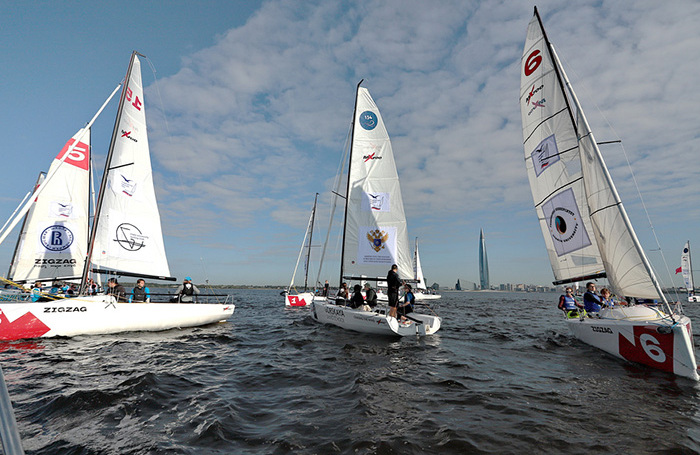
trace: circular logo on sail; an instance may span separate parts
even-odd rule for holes
[[[684,248],[683,251],[684,254],[687,254],[688,252],[688,248]]]
[[[67,227],[60,225],[54,225],[49,227],[48,227],[41,233],[40,240],[43,246],[50,251],[63,251],[69,248],[73,242],[74,238],[73,234]]]
[[[371,111],[365,111],[360,114],[359,121],[360,125],[366,130],[373,130],[377,126],[378,122],[376,114]]]
[[[139,228],[132,224],[126,223],[122,223],[117,228],[115,232],[116,239],[115,240],[123,249],[130,251],[138,251],[145,245],[144,241],[147,237],[142,234]]]
[[[554,239],[560,242],[567,242],[573,239],[578,230],[579,226],[575,213],[567,208],[561,207],[556,207],[550,215],[550,230]]]

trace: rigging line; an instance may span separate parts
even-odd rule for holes
[[[157,72],[153,63],[149,57],[143,56],[147,60],[148,64],[152,71],[154,79],[154,83],[158,97],[163,121],[165,125],[166,133],[167,140],[171,148],[173,147],[172,135],[170,130],[164,105],[158,82]],[[176,174],[178,178],[179,184],[181,189],[185,188],[184,180],[180,171],[180,167],[178,165]]]
[[[556,189],[550,193],[543,199],[538,203],[534,205],[536,206],[534,207],[538,207],[548,200],[548,199],[556,193],[565,188],[580,180],[584,177],[580,177],[578,178],[567,183],[567,184],[560,187]]]
[[[655,229],[645,203],[635,174],[632,168],[630,160],[620,136],[606,116],[592,97],[588,97],[600,115],[612,132],[615,137],[617,137],[625,159],[642,207],[648,222],[651,231],[659,251],[667,273],[671,283],[673,283],[673,275],[671,275],[670,268],[663,252]],[[583,87],[584,92],[590,92],[583,78],[579,76],[572,65],[567,62],[565,63],[570,70],[579,80],[579,86]],[[674,291],[677,298],[678,296],[677,291]]]

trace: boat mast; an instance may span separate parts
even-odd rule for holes
[[[81,279],[80,294],[84,293],[87,287],[87,279],[94,247],[95,238],[99,221],[99,217],[107,185],[112,157],[117,137],[122,112],[134,62],[137,55],[144,56],[136,51],[132,51],[132,54],[122,89],[113,131],[101,183],[94,215],[92,227],[89,238],[89,246]]]
[[[414,260],[414,280],[418,281],[418,237],[415,238]]]
[[[315,216],[317,204],[318,193],[316,193],[313,207],[311,216],[310,227],[308,242],[308,247],[305,268],[305,273],[304,292],[308,291],[307,290],[308,284],[308,278],[309,266],[311,251],[311,246]]]
[[[694,294],[694,282],[692,268],[691,253],[690,246],[690,242],[688,239],[687,243],[688,247],[688,273],[690,288],[687,289],[688,293],[689,296],[693,294]]]
[[[628,217],[597,143],[594,138],[592,131],[573,88],[553,47],[547,37],[538,12],[535,6],[535,13],[540,23],[547,46],[552,56],[555,70],[557,73],[560,84],[565,84],[567,90],[564,90],[565,95],[568,92],[581,119],[584,128],[587,133],[585,139],[590,142],[595,154],[601,165],[604,177],[612,193],[617,209],[620,214],[637,252],[659,296],[665,304],[668,304],[649,262],[644,252]],[[581,134],[579,134],[576,121],[573,122],[580,142],[582,139]],[[570,114],[574,117],[567,99],[567,104]],[[584,179],[584,188],[586,183]]]
[[[342,243],[340,267],[339,288],[341,287],[343,280],[343,271],[345,248],[345,242],[347,222],[347,215],[349,200],[350,184],[350,178],[352,166],[354,138],[354,131],[355,127],[357,106],[359,95],[359,89],[364,79],[361,79],[357,85],[356,90],[356,95],[355,104],[353,112],[350,148],[348,169],[347,188],[346,187],[345,203],[344,220],[342,236]]]

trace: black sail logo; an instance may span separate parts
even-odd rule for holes
[[[116,238],[114,240],[123,248],[128,251],[137,251],[145,246],[145,240],[148,237],[143,235],[139,228],[132,224],[128,223],[121,223],[116,229],[115,234]]]

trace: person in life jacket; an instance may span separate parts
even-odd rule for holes
[[[108,281],[108,288],[105,295],[112,295],[116,298],[117,302],[127,302],[126,293],[125,289],[123,285],[119,284],[117,278],[110,278]]]
[[[410,284],[406,283],[404,286],[404,303],[398,305],[397,309],[397,313],[402,322],[410,321],[405,316],[413,312],[413,307],[415,303],[415,297],[412,291],[412,288]]]
[[[560,310],[564,311],[568,318],[574,318],[579,316],[579,310],[583,309],[583,305],[578,302],[574,297],[573,290],[570,286],[565,289],[565,295],[560,296],[558,307]]]
[[[150,292],[149,288],[145,286],[145,279],[138,279],[135,287],[133,288],[131,296],[129,298],[129,302],[150,302]]]
[[[375,290],[373,289],[369,283],[365,283],[365,288],[366,304],[371,308],[373,308],[377,306],[377,294]]]
[[[617,305],[624,305],[623,301],[617,301],[611,294],[610,290],[604,287],[601,291],[601,300],[603,308],[613,308]]]
[[[183,284],[178,287],[174,299],[178,302],[193,302],[194,300],[193,296],[200,294],[199,289],[191,282],[192,278],[188,276],[183,280]]]
[[[590,282],[586,284],[586,291],[583,297],[584,305],[584,309],[588,312],[599,312],[602,307],[602,301],[600,296],[596,292],[596,286],[594,282]]]

